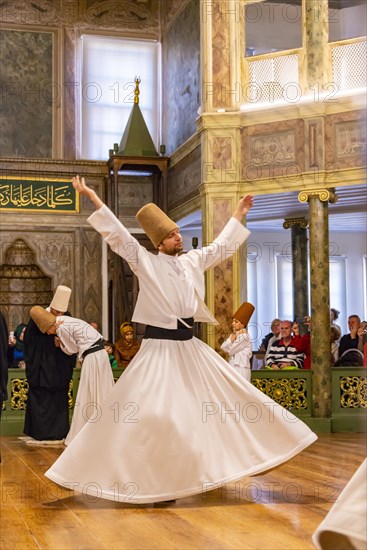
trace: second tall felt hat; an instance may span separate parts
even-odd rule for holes
[[[71,292],[71,288],[61,285],[59,285],[56,290],[50,305],[50,306],[54,310],[65,313],[68,309]]]
[[[241,305],[233,315],[232,318],[237,320],[239,321],[246,327],[252,315],[255,310],[255,308],[252,304],[248,302],[245,302],[241,304]]]
[[[148,203],[137,212],[136,217],[139,223],[155,247],[157,248],[172,230],[178,229],[178,225],[174,222],[154,203]]]

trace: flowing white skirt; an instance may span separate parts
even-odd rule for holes
[[[327,550],[331,548],[342,548],[346,546],[358,550],[366,550],[367,546],[367,460],[366,458],[343,490],[337,500],[315,532],[312,539],[316,547],[321,550]]]
[[[143,340],[141,348],[102,405],[98,419],[86,424],[45,475],[60,485],[80,492],[85,495],[130,503],[147,503],[174,499],[208,491],[228,482],[272,468],[291,458],[317,439],[316,435],[302,422],[241,377],[209,346],[194,337],[190,341]]]
[[[108,355],[104,349],[88,355],[87,355],[83,362],[77,395],[75,401],[73,415],[70,429],[65,440],[65,445],[69,445],[74,438],[84,426],[88,422],[92,423],[97,422],[100,414],[100,405],[112,390],[114,387],[114,379]]]

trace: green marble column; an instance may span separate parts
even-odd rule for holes
[[[287,218],[282,226],[286,229],[291,228],[292,250],[293,291],[293,310],[295,319],[303,319],[308,313],[308,277],[307,254],[307,229],[308,221],[304,218]],[[301,332],[305,333],[305,327],[301,325]]]
[[[328,223],[328,201],[334,202],[335,196],[332,191],[324,189],[313,191],[301,192],[298,199],[302,202],[309,201],[310,265],[311,295],[311,367],[313,371],[312,383],[313,389],[313,415],[316,419],[327,421],[331,415],[331,379],[330,356],[330,316],[329,293],[329,246]]]
[[[324,84],[328,81],[328,61],[327,54],[328,32],[328,0],[305,0],[304,33],[304,41],[306,80],[308,89],[313,91],[315,94],[323,92]]]

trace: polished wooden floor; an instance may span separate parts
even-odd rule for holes
[[[158,508],[151,505],[131,505],[102,500],[88,502],[81,496],[58,486],[42,475],[62,451],[62,447],[30,447],[15,436],[3,436],[1,444],[2,457],[1,472],[1,539],[0,546],[1,550],[26,549],[109,549],[206,549],[305,550],[314,548],[310,537],[366,455],[366,434],[321,434],[319,440],[292,460],[262,476],[246,478],[205,494],[183,499],[166,508]]]

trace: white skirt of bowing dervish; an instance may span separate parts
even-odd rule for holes
[[[98,350],[97,352],[87,355],[82,364],[79,385],[75,401],[72,420],[70,429],[65,440],[65,445],[69,445],[71,442],[87,422],[93,422],[99,418],[100,405],[111,392],[114,387],[114,380],[108,355],[105,350]]]
[[[194,338],[187,341],[145,339],[139,351],[100,407],[99,415],[85,425],[45,475],[56,483],[86,495],[128,503],[149,503],[180,498],[217,488],[226,483],[270,469],[291,458],[318,438],[305,424],[238,375],[221,356],[200,340]]]

